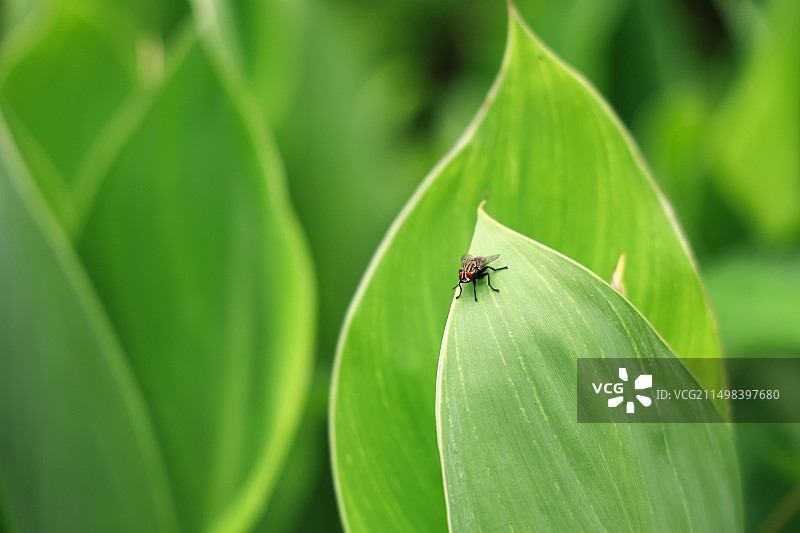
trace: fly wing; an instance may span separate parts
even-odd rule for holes
[[[494,255],[483,257],[476,257],[477,269],[479,270],[498,258],[500,254],[494,254]]]
[[[466,269],[468,263],[474,259],[473,256],[468,253],[465,253],[461,258],[461,265],[462,269]]]

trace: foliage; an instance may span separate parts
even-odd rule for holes
[[[453,531],[484,530],[499,522],[520,530],[532,524],[549,531],[606,530],[652,531],[741,529],[741,509],[739,476],[731,431],[722,424],[576,424],[576,357],[675,357],[659,336],[627,300],[594,275],[568,259],[500,225],[479,209],[477,224],[470,251],[498,251],[510,273],[500,276],[501,293],[482,292],[479,307],[464,299],[452,304],[440,355],[437,389],[437,423],[449,524]],[[696,389],[700,386],[687,371],[674,382],[676,388]]]
[[[693,367],[692,355],[719,355],[714,315],[728,357],[797,356],[798,154],[798,3],[793,0],[664,2],[516,0],[515,8],[542,42],[511,26],[518,45],[501,59],[508,27],[505,1],[225,0],[10,0],[0,3],[0,531],[107,530],[333,531],[383,517],[446,528],[444,490],[434,415],[436,366],[458,261],[473,236],[475,206],[488,195],[488,210],[509,227],[577,261],[607,282],[623,251],[628,259],[622,280],[634,310],[581,267],[575,273],[609,297],[645,339],[681,357],[704,383],[725,382],[721,369]],[[797,426],[732,425],[740,467],[747,530],[775,531],[800,528],[800,481]],[[342,337],[333,433],[343,521],[338,517],[325,435],[333,358],[346,310],[376,248]],[[712,439],[721,469],[707,479],[728,479],[730,491],[706,502],[735,523],[740,509],[724,431]],[[498,274],[499,298],[517,297],[505,290],[530,273],[518,267]],[[619,506],[630,524],[649,519],[637,502]],[[558,379],[575,370],[563,361],[555,374],[541,368],[541,379]],[[478,306],[454,308],[476,313],[496,295],[483,286]],[[412,197],[422,177],[461,136],[461,140]],[[591,490],[586,494],[598,511],[615,505]],[[555,474],[539,463],[541,474],[514,481],[525,484]],[[556,262],[548,283],[575,264]],[[592,82],[609,106],[557,56]],[[621,124],[628,126],[645,156],[641,157]],[[633,486],[627,477],[614,485],[623,494]],[[702,518],[692,510],[687,522],[701,528]],[[724,369],[734,379],[742,370],[729,362]],[[494,94],[483,103],[503,60]]]
[[[354,531],[444,528],[444,502],[432,407],[436,360],[449,294],[443,290],[455,278],[453,261],[467,246],[473,208],[488,189],[493,209],[516,227],[610,279],[619,255],[625,252],[629,266],[624,278],[630,297],[702,381],[716,387],[721,381],[720,366],[693,366],[692,357],[718,355],[713,323],[691,260],[680,235],[624,130],[593,89],[547,51],[531,34],[511,10],[507,51],[500,75],[480,113],[456,148],[437,166],[395,222],[376,255],[351,307],[339,348],[331,411],[334,464],[344,523]],[[396,283],[413,275],[413,290],[399,291]]]
[[[4,329],[0,341],[3,398],[0,409],[5,434],[0,461],[9,522],[21,530],[172,530],[243,531],[255,522],[276,482],[299,421],[308,382],[314,333],[314,286],[308,256],[286,197],[278,158],[262,123],[253,114],[249,93],[206,37],[186,26],[167,47],[165,68],[158,54],[145,55],[144,71],[134,68],[136,43],[114,25],[105,5],[52,5],[33,38],[9,46],[0,93],[11,128],[3,126],[3,215],[2,268]],[[54,69],[71,84],[48,84],[32,92]],[[102,70],[80,68],[85,60]]]

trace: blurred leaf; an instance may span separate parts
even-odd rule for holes
[[[290,186],[292,199],[306,232],[315,262],[320,298],[316,379],[322,380],[328,385],[337,336],[348,304],[375,248],[392,219],[430,164],[429,153],[409,145],[407,104],[417,92],[418,73],[394,56],[385,61],[379,56],[378,43],[383,34],[377,34],[372,21],[364,21],[362,11],[347,12],[338,4],[312,0],[304,20],[304,40],[297,66],[298,81],[285,118],[276,133]],[[332,486],[329,460],[325,459],[319,464],[311,498],[301,495],[296,501],[307,500],[305,509],[291,510],[287,500],[271,502],[264,520],[266,532],[276,529],[273,517],[293,513],[300,516],[294,531],[330,531],[339,520]],[[314,459],[299,454],[291,476],[311,467]],[[327,446],[327,424],[316,437]],[[327,389],[325,407],[327,418]]]
[[[428,161],[420,162],[412,149],[408,149],[400,135],[403,124],[390,118],[395,101],[379,91],[386,85],[374,86],[375,66],[368,43],[352,33],[347,18],[327,4],[319,3],[309,10],[308,24],[309,32],[295,103],[282,127],[276,133],[286,167],[293,201],[306,230],[317,267],[318,282],[324,301],[320,309],[320,359],[328,362],[332,360],[337,336],[348,304],[373,251],[394,215],[411,192]],[[395,86],[403,80],[394,77]]]
[[[775,353],[800,355],[800,255],[788,256],[760,256],[749,253],[726,258],[707,268],[706,275],[708,291],[718,318],[724,348],[728,357],[773,357]]]
[[[45,197],[68,234],[72,234],[78,221],[73,198],[77,179],[90,147],[108,124],[112,115],[136,85],[135,32],[125,17],[110,6],[87,2],[54,2],[26,34],[2,47],[3,66],[0,70],[0,101],[24,158]]]
[[[314,287],[307,252],[289,207],[277,157],[250,96],[212,46],[202,50],[185,31],[168,53],[171,68],[166,82],[155,90],[134,89],[130,65],[116,54],[133,54],[136,35],[114,25],[116,18],[87,18],[95,4],[87,2],[82,11],[60,8],[30,44],[16,48],[3,87],[4,104],[15,114],[15,132],[28,146],[27,154],[65,229],[71,233],[94,286],[125,351],[153,418],[182,530],[246,530],[262,512],[282,466],[301,415],[309,375],[314,334]],[[84,531],[105,530],[85,503],[73,506],[86,515],[73,517]],[[71,482],[108,488],[88,476]],[[53,70],[64,78],[33,91],[53,75]],[[121,447],[118,462],[136,462]],[[11,352],[15,360],[27,356],[23,349]],[[123,420],[106,423],[112,432]],[[76,411],[71,418],[89,417]],[[160,530],[142,525],[137,530]],[[48,279],[37,279],[44,288]]]
[[[581,531],[597,530],[660,531],[734,531],[743,528],[739,477],[732,435],[724,424],[577,424],[576,419],[576,359],[584,357],[675,357],[655,331],[625,298],[580,265],[500,225],[479,208],[477,225],[470,249],[472,254],[500,253],[497,263],[509,269],[493,275],[498,294],[480,287],[479,306],[471,301],[469,286],[460,302],[454,299],[442,344],[437,382],[437,426],[444,475],[449,524],[452,531],[488,530],[500,523],[512,530]],[[697,389],[697,383],[688,372],[682,373],[674,388]]]
[[[337,489],[344,522],[348,531],[441,530],[446,527],[441,474],[433,417],[435,363],[459,257],[468,245],[474,208],[489,189],[492,208],[512,225],[609,279],[621,253],[627,256],[625,284],[631,299],[707,387],[721,384],[720,365],[699,366],[691,357],[713,357],[719,354],[714,324],[686,245],[627,134],[605,104],[589,86],[539,44],[512,11],[506,57],[498,79],[479,116],[450,155],[436,167],[399,216],[378,251],[356,295],[341,336],[331,399],[331,441]]]
[[[37,9],[41,4],[41,0],[6,0],[0,4],[0,38],[5,44],[5,38],[17,28],[29,22],[34,15]]]
[[[502,45],[506,29],[505,11],[499,2],[456,2],[448,2],[448,9],[441,14],[443,22],[435,26],[451,30],[447,38],[455,41],[457,56],[452,59],[460,68],[449,86],[443,90],[439,86],[430,90],[430,98],[436,98],[435,111],[437,116],[435,144],[439,154],[447,150],[459,137],[484,99],[486,91],[496,73],[498,60],[502,54]],[[612,65],[619,63],[619,58],[612,56],[611,44],[630,0],[608,0],[601,2],[590,0],[564,0],[557,2],[542,2],[538,0],[516,0],[514,5],[536,34],[558,55],[588,78],[601,94],[608,95],[611,88]]]
[[[249,0],[241,1],[219,0],[195,0],[194,5],[196,21],[200,27],[211,31],[212,39],[226,59],[247,82],[260,104],[270,125],[275,128],[283,122],[293,100],[297,80],[302,36],[309,33],[304,31],[305,2],[298,0]]]
[[[119,4],[135,18],[142,31],[159,39],[168,40],[174,34],[178,34],[182,25],[191,14],[190,0],[124,0]]]
[[[630,2],[612,42],[609,88],[609,94],[624,122],[629,123],[639,110],[640,106],[648,104],[653,95],[658,95],[662,88],[677,83],[684,83],[695,78],[699,62],[697,44],[688,30],[684,14],[685,5],[677,2]]]
[[[720,190],[734,206],[750,221],[759,237],[771,243],[786,244],[800,236],[800,114],[800,35],[797,30],[797,22],[800,18],[800,2],[793,0],[772,0],[765,5],[765,25],[755,25],[745,65],[739,78],[714,119],[712,145],[717,156],[715,176]]]
[[[245,92],[195,44],[178,63],[150,108],[124,144],[90,201],[83,232],[77,240],[79,251],[120,336],[150,405],[162,443],[182,525],[186,530],[243,530],[259,515],[274,484],[300,418],[310,367],[314,325],[307,317],[313,313],[313,283],[302,239],[292,218],[281,182],[278,161],[258,118],[247,112]]]
[[[4,505],[0,505],[0,533],[8,533],[10,530],[9,520]],[[2,480],[2,473],[0,470],[0,501],[6,501],[6,499],[3,495],[2,492],[4,484]]]
[[[162,458],[147,410],[147,402],[142,396],[118,340],[82,268],[15,151],[5,122],[0,125],[0,250],[0,390],[0,494],[9,530],[78,532],[97,531],[177,531],[177,523]]]
[[[711,0],[717,9],[731,35],[733,42],[738,46],[746,45],[752,30],[753,24],[758,22],[761,17],[760,10],[763,0]]]
[[[612,60],[610,47],[611,39],[631,0],[609,0],[602,2],[591,0],[571,0],[555,2],[543,2],[536,0],[519,0],[514,3],[521,14],[538,36],[566,61],[585,76],[604,93],[608,87],[608,78],[611,74],[610,64]]]
[[[330,469],[327,463],[327,401],[329,380],[319,372],[314,378],[302,422],[271,499],[254,532],[275,533],[298,531],[335,531],[339,522],[334,499],[332,494],[329,503],[330,509],[322,508],[319,491],[327,489],[330,493]],[[302,527],[308,522],[314,523],[314,527]]]
[[[305,416],[294,441],[269,504],[252,532],[276,533],[296,531],[294,527],[301,517],[299,515],[313,494],[316,482],[320,475],[325,454],[325,442],[324,419],[318,415],[315,417]]]
[[[751,252],[724,258],[708,268],[706,274],[708,291],[718,317],[723,344],[728,357],[800,357],[800,256],[759,256]],[[744,488],[747,525],[749,529],[763,531],[781,531],[780,527],[766,527],[774,521],[780,525],[783,520],[781,505],[800,485],[800,463],[797,458],[800,447],[800,424],[738,424],[736,428],[737,444]],[[777,382],[775,378],[750,365],[740,368],[728,362],[727,367],[733,382],[738,374],[747,374],[747,381],[768,387]],[[800,518],[800,511],[794,508],[795,524]],[[785,531],[793,530],[791,525],[785,524]],[[734,421],[740,413],[734,411]]]
[[[77,5],[82,9],[89,6],[93,9],[105,9],[107,14],[116,11],[125,14],[125,19],[117,21],[126,24],[134,23],[144,32],[161,37],[167,37],[180,26],[181,22],[189,12],[189,0],[124,0],[106,3],[102,0],[7,0],[0,5],[0,27],[3,39],[18,30],[26,34],[31,29],[24,26],[30,23],[34,24],[37,17],[54,8],[66,7],[73,10]]]
[[[797,496],[800,485],[800,469],[797,450],[800,449],[800,424],[736,424],[735,429],[744,496],[746,524],[748,530],[769,533],[797,531],[800,524],[800,503]]]
[[[637,139],[652,166],[667,197],[671,199],[680,220],[696,249],[698,239],[708,221],[704,215],[704,197],[711,156],[705,146],[708,130],[706,126],[711,112],[711,105],[703,87],[696,84],[676,84],[665,89],[639,113]]]
[[[315,378],[328,384],[335,343],[345,310],[370,256],[382,234],[428,164],[427,160],[409,172],[408,167],[416,164],[416,154],[406,148],[401,137],[409,119],[398,99],[414,93],[407,69],[394,69],[379,61],[378,44],[385,35],[361,20],[364,10],[348,10],[341,5],[313,0],[309,3],[275,0],[268,2],[195,2],[196,23],[209,32],[211,42],[253,91],[276,134],[287,171],[293,202],[306,230],[316,264],[321,305],[319,309],[318,364]],[[313,458],[302,447],[319,453],[328,428],[319,419],[306,419],[303,437],[299,437],[282,477],[282,484],[259,525],[269,532],[287,526],[315,529],[326,520],[338,522],[328,460]],[[294,506],[308,504],[306,512]]]

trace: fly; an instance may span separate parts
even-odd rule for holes
[[[487,265],[499,257],[499,254],[484,257],[480,256],[474,257],[468,253],[462,256],[461,261],[461,268],[459,271],[459,282],[453,289],[459,288],[459,292],[456,299],[460,297],[462,291],[461,284],[472,282],[475,300],[477,303],[476,284],[477,280],[486,277],[488,286],[496,292],[500,291],[491,286],[491,284],[488,270],[497,271],[503,270],[509,268],[506,266],[496,269]]]

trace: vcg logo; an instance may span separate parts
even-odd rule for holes
[[[619,368],[619,377],[622,382],[612,383],[591,383],[596,395],[601,393],[601,391],[609,395],[614,394],[617,396],[608,399],[608,407],[613,408],[619,406],[623,401],[624,383],[628,381],[628,374],[626,368]],[[634,390],[640,390],[652,387],[652,375],[646,374],[642,374],[634,381]],[[635,396],[641,405],[646,407],[651,405],[652,401],[650,397],[638,394]],[[634,413],[635,404],[632,400],[626,403],[626,413]]]

